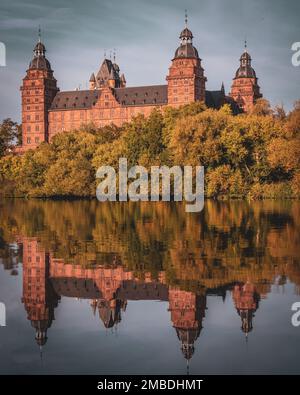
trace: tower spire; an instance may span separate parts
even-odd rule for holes
[[[41,43],[41,27],[39,24],[38,33],[38,42]]]
[[[185,9],[185,27],[187,27],[188,23],[188,18],[187,9]]]
[[[225,89],[224,82],[222,82],[221,89],[222,94],[225,95]]]

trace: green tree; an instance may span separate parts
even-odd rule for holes
[[[21,129],[19,125],[15,122],[14,122],[9,118],[8,118],[3,120],[3,121],[0,125],[0,157],[3,156],[11,151],[16,144],[19,143],[21,134],[20,131]]]

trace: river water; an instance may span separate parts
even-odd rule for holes
[[[0,373],[16,374],[225,374],[300,373],[300,327],[292,305],[300,300],[300,203],[295,201],[231,202],[219,202],[207,201],[202,213],[185,213],[185,204],[169,203],[100,203],[96,201],[47,201],[18,199],[0,201],[0,300],[2,308],[0,334]]]

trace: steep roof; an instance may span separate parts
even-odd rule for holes
[[[100,90],[80,90],[76,91],[70,91],[58,92],[55,97],[49,110],[77,109],[91,108],[97,101],[100,96],[101,92]]]
[[[126,106],[135,105],[166,105],[168,100],[167,89],[167,85],[154,85],[152,86],[131,87],[125,88],[118,88],[114,89],[117,101],[121,104]]]
[[[164,105],[168,105],[168,89],[167,85],[154,85],[150,86],[116,88],[112,90],[117,100],[121,105],[126,106]],[[98,89],[96,90],[83,90],[58,92],[55,97],[50,108],[51,111],[58,110],[83,109],[92,108],[100,97],[102,89]],[[206,91],[206,106],[213,108],[218,108],[224,103],[224,93],[221,91]]]
[[[222,91],[221,90],[219,91],[206,91],[205,94],[205,100],[207,107],[214,108],[218,108],[222,106],[224,99],[224,95]]]

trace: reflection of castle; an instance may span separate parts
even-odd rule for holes
[[[188,361],[191,358],[194,352],[194,343],[199,336],[202,326],[202,321],[205,315],[206,301],[206,296],[202,295],[197,295],[191,292],[188,292],[177,289],[169,289],[169,308],[171,312],[171,318],[178,337],[181,342],[181,349],[184,356]]]
[[[61,260],[53,257],[41,248],[37,238],[19,238],[23,246],[23,302],[29,318],[36,332],[36,341],[41,346],[47,342],[47,330],[51,325],[54,318],[54,310],[57,306],[61,296],[75,297],[91,300],[91,306],[95,315],[98,310],[99,317],[106,328],[112,328],[121,321],[121,312],[126,310],[128,300],[154,300],[169,301],[169,309],[173,326],[181,343],[181,349],[186,361],[190,359],[194,352],[194,344],[200,334],[206,307],[206,293],[199,295],[195,293],[167,286],[164,272],[160,272],[157,280],[153,280],[147,272],[143,281],[135,278],[133,272],[125,271],[123,267],[119,265],[109,268],[98,266],[93,269],[87,268],[77,265],[66,264]],[[258,305],[258,296],[253,285],[248,283],[244,286],[235,286],[233,293],[233,298],[237,309],[242,319],[242,327],[245,332],[252,330],[252,316]]]
[[[254,314],[258,307],[258,303],[260,298],[255,287],[252,283],[248,282],[243,285],[235,285],[233,292],[233,299],[238,313],[241,318],[242,324],[241,330],[247,335],[253,328],[252,321]]]
[[[39,244],[36,238],[23,238],[23,295],[22,302],[24,303],[28,316],[28,318],[36,331],[36,340],[39,345],[42,346],[47,342],[47,330],[51,325],[54,318],[54,310],[57,305],[60,298],[53,289],[49,276],[49,255],[39,248]]]

